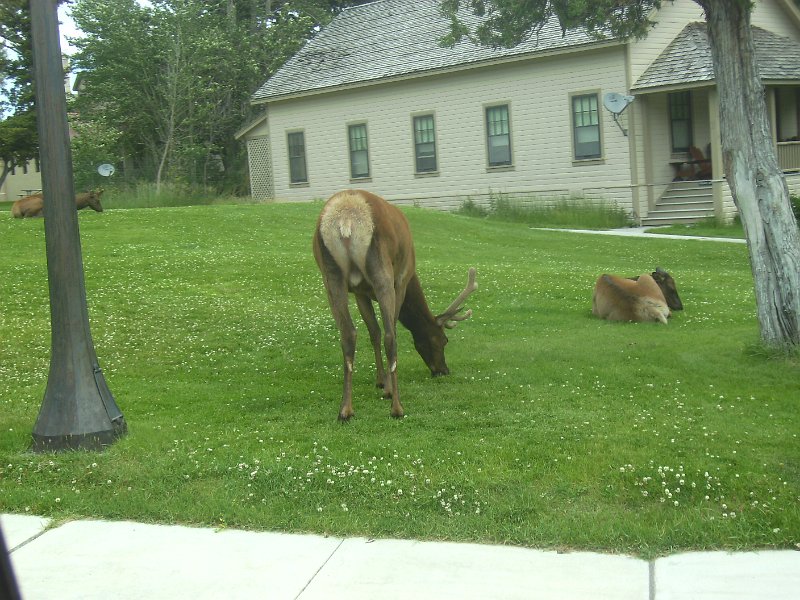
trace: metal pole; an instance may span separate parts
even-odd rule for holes
[[[59,40],[56,0],[29,0],[35,73],[36,108],[44,202],[44,220],[51,314],[51,364],[43,403],[32,433],[34,451],[56,451],[70,449],[101,449],[127,433],[126,423],[107,385],[98,363],[90,331],[86,298],[68,131],[62,60]]]

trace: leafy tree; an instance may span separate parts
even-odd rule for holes
[[[0,187],[14,166],[24,164],[38,155],[38,140],[34,110],[34,98],[32,84],[33,66],[30,33],[30,22],[26,0],[4,0],[0,6],[0,77],[7,99],[0,103],[0,180]]]
[[[71,142],[71,147],[74,181],[76,190],[87,190],[105,185],[107,180],[97,172],[97,168],[100,164],[121,162],[125,158],[118,154],[119,140],[122,134],[119,130],[101,120],[85,121],[78,119],[73,121],[71,127],[75,134]]]
[[[772,141],[763,90],[756,63],[750,18],[754,4],[749,0],[694,0],[705,12],[719,96],[724,171],[744,226],[754,279],[758,318],[762,341],[768,346],[788,351],[800,346],[800,234],[791,208],[788,189],[777,159]],[[542,0],[442,0],[439,5],[452,24],[450,34],[443,42],[452,44],[467,35],[481,43],[502,46],[514,46],[552,17],[558,18],[564,30],[583,26],[598,36],[613,35],[621,38],[645,36],[653,24],[650,18],[652,8],[660,8],[660,0],[595,0],[591,1]],[[475,14],[484,17],[484,22],[473,30],[465,24],[458,10],[463,3]]]
[[[155,0],[143,6],[134,0],[77,0],[71,15],[85,36],[73,41],[78,51],[73,58],[85,85],[75,105],[83,122],[100,120],[120,132],[118,154],[127,157],[126,165],[134,164],[138,177],[158,183],[165,180],[230,188],[244,184],[244,146],[234,138],[235,132],[252,117],[249,96],[340,8],[353,2],[310,0],[287,2],[256,0]]]

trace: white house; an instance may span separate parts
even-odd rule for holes
[[[261,116],[238,132],[247,144],[252,195],[258,199],[302,200],[325,198],[341,188],[356,187],[372,190],[392,201],[453,209],[469,198],[481,203],[494,192],[539,200],[574,196],[614,202],[628,210],[637,222],[656,223],[716,215],[729,218],[735,211],[721,168],[718,100],[702,9],[690,0],[667,1],[653,17],[658,23],[645,40],[634,41],[598,40],[581,31],[562,32],[555,20],[512,50],[484,48],[465,40],[450,49],[438,45],[448,26],[435,0],[382,0],[345,10],[312,39],[254,94],[251,103],[264,108]],[[800,170],[800,13],[790,0],[758,0],[752,18],[756,48],[781,166],[788,171]],[[615,115],[603,105],[609,93],[635,97],[621,114]]]

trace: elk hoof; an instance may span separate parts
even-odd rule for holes
[[[341,423],[349,423],[351,419],[354,415],[354,412],[351,411],[346,413],[344,412],[340,412],[338,416],[338,421]]]

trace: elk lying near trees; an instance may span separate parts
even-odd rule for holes
[[[435,377],[450,373],[445,361],[444,348],[448,341],[444,330],[471,316],[471,310],[459,314],[467,298],[477,287],[474,268],[470,268],[467,286],[450,306],[440,315],[434,317],[428,306],[416,272],[414,247],[407,219],[401,211],[377,195],[361,190],[347,190],[335,194],[327,201],[320,214],[313,240],[313,252],[321,272],[334,319],[341,333],[341,344],[344,360],[344,381],[339,420],[347,421],[353,416],[352,399],[352,381],[356,336],[356,331],[348,307],[348,293],[354,293],[359,311],[367,326],[374,351],[377,371],[377,387],[383,387],[384,397],[392,397],[391,416],[399,418],[404,416],[397,383],[397,356],[396,325],[398,319],[411,332],[416,349]],[[383,342],[387,360],[387,370],[383,365],[381,354],[381,333],[372,301],[378,302],[383,326]]]
[[[604,274],[599,277],[595,286],[592,304],[592,313],[603,319],[619,321],[633,321],[642,322],[653,321],[667,323],[667,319],[671,314],[670,310],[682,310],[683,308],[674,280],[666,271],[658,267],[652,274],[644,274],[632,279],[628,279],[613,275]]]
[[[38,217],[43,215],[43,195],[42,192],[35,194],[23,197],[13,203],[11,211],[14,218]],[[103,209],[100,203],[100,197],[104,190],[101,188],[78,194],[75,198],[77,211],[87,207],[102,213]]]

